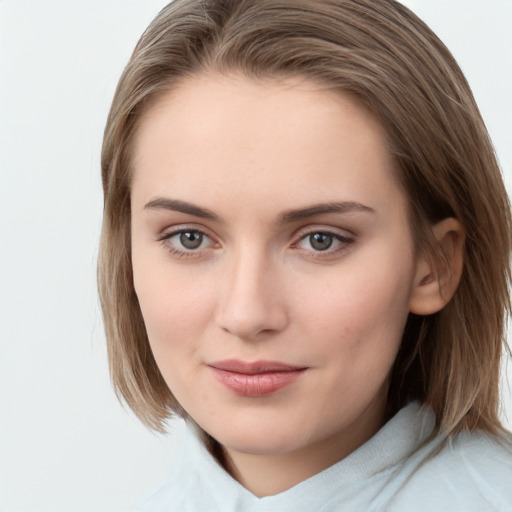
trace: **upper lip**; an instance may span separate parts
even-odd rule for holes
[[[237,373],[252,375],[264,373],[293,371],[302,370],[306,368],[277,361],[269,361],[263,360],[250,362],[234,359],[230,359],[228,360],[216,361],[208,364],[208,366],[221,370]]]

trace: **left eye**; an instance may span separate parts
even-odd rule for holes
[[[297,246],[302,249],[312,250],[316,252],[321,252],[336,248],[341,244],[345,243],[346,244],[350,243],[349,239],[336,233],[325,231],[319,231],[317,232],[309,233],[300,240]]]

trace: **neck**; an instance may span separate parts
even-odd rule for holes
[[[266,455],[239,452],[228,448],[224,448],[225,456],[224,466],[226,470],[241,484],[256,496],[261,497],[278,494],[317,474],[335,464],[350,454],[374,435],[385,422],[385,404],[381,407],[376,407],[372,404],[350,425],[326,439],[322,439],[295,450],[284,453]]]

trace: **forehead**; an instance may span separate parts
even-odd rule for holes
[[[143,115],[134,141],[132,166],[134,172],[132,184],[134,200],[147,200],[156,195],[168,195],[196,202],[199,194],[205,207],[219,199],[244,208],[252,197],[259,198],[259,202],[295,207],[301,204],[286,205],[287,200],[306,204],[328,200],[375,201],[386,196],[400,196],[392,173],[393,162],[386,145],[385,133],[375,118],[348,96],[328,91],[320,85],[301,79],[282,81],[257,82],[238,76],[231,77],[201,75],[180,84],[177,88],[161,96]]]

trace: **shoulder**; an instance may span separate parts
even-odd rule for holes
[[[440,512],[444,511],[457,512],[512,512],[512,437],[499,438],[479,432],[462,434],[441,444],[437,439],[425,445],[403,464],[401,472],[406,475],[395,495],[389,510],[420,510],[424,512]]]

